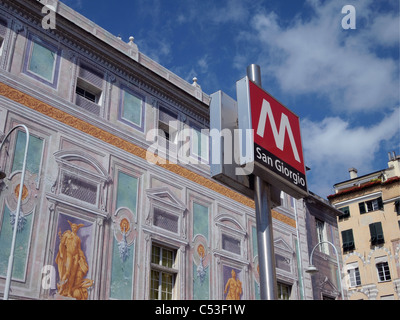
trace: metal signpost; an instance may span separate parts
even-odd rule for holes
[[[211,161],[211,176],[246,196],[254,199],[256,211],[260,288],[260,299],[265,300],[272,300],[277,299],[277,288],[273,233],[271,209],[280,205],[280,192],[282,191],[297,199],[307,196],[308,192],[307,187],[301,139],[299,118],[268,93],[262,89],[260,67],[253,64],[247,67],[247,76],[236,82],[237,96],[237,102],[220,91],[211,95],[210,114],[210,126],[216,134],[228,130],[235,138],[233,143],[222,144],[222,134],[215,136],[211,135],[212,147],[212,158],[221,159],[223,155],[228,157],[232,161],[228,164],[222,161]],[[244,175],[235,174],[237,168],[247,168]]]
[[[258,252],[260,287],[260,298],[263,300],[273,300],[277,299],[277,288],[276,277],[275,260],[273,235],[272,218],[270,203],[270,186],[262,180],[259,176],[255,176],[254,185],[254,196],[256,212],[256,224],[257,230]],[[260,67],[256,65],[250,65],[247,69],[247,76],[261,88],[261,76]]]

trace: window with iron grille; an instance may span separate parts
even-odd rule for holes
[[[241,253],[241,241],[233,237],[223,234],[222,237],[222,249],[240,255]]]
[[[61,185],[61,193],[73,198],[95,205],[97,202],[97,185],[93,183],[88,182],[88,181],[69,174],[64,174]]]
[[[154,208],[153,223],[156,226],[169,231],[171,232],[178,233],[178,229],[179,217],[173,214],[166,212],[163,210],[159,208]]]

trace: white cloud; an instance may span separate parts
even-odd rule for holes
[[[207,54],[206,54],[197,61],[197,64],[200,69],[201,74],[202,73],[206,73],[208,70],[209,61],[208,63],[209,58]]]
[[[318,122],[305,119],[301,120],[303,146],[305,157],[306,165],[312,168],[309,174],[312,179],[311,187],[312,191],[326,197],[331,191],[331,186],[339,181],[348,179],[347,169],[350,167],[355,167],[361,172],[367,173],[372,170],[377,170],[382,168],[374,168],[374,163],[376,159],[376,153],[380,148],[380,143],[392,141],[394,137],[398,137],[400,126],[400,108],[396,108],[381,121],[370,127],[352,127],[350,123],[338,117],[328,117]]]
[[[281,27],[278,16],[274,13],[261,13],[255,16],[252,21],[252,27],[256,34],[247,36],[260,43],[259,61],[265,71],[276,79],[284,92],[291,94],[317,94],[329,98],[331,108],[335,111],[345,111],[349,113],[361,111],[370,111],[387,106],[391,107],[398,102],[398,79],[399,65],[394,59],[378,57],[375,49],[380,45],[392,46],[399,41],[397,28],[398,18],[392,15],[377,15],[367,6],[369,2],[357,5],[357,14],[369,20],[361,30],[343,30],[341,24],[342,14],[340,1],[325,1],[323,5],[318,1],[309,1],[315,14],[304,20],[297,17],[289,27]],[[243,59],[238,56],[237,61]]]
[[[354,1],[357,19],[357,30],[343,30],[341,22],[345,15],[341,13],[342,7],[349,1],[331,0],[308,0],[306,4],[309,8],[307,12],[298,15],[289,22],[285,22],[274,12],[260,12],[251,19],[251,30],[238,34],[239,43],[247,50],[238,52],[234,60],[234,66],[239,70],[243,70],[251,55],[252,60],[261,65],[264,84],[274,80],[285,95],[292,95],[298,101],[304,94],[310,102],[311,97],[328,102],[321,106],[310,104],[302,113],[305,118],[301,121],[303,145],[306,165],[312,168],[308,174],[310,190],[322,196],[332,193],[332,186],[337,182],[349,179],[348,168],[356,167],[362,175],[383,168],[377,163],[377,159],[381,159],[382,148],[399,148],[400,124],[400,112],[398,107],[399,101],[399,57],[392,53],[399,47],[399,17],[387,9],[383,10],[372,0]],[[378,116],[375,124],[371,124],[371,114],[378,114],[377,111],[386,116],[380,121]],[[369,125],[363,125],[361,120],[365,115],[369,115]]]

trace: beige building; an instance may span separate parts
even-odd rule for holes
[[[349,299],[354,300],[400,300],[400,266],[399,262],[400,240],[400,157],[393,153],[389,153],[388,168],[361,176],[357,176],[357,170],[353,168],[349,169],[351,179],[335,185],[335,194],[328,197],[332,204],[344,213],[338,218],[339,230],[341,234],[341,241],[343,260],[343,285],[347,287]]]

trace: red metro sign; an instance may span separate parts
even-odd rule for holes
[[[298,116],[284,106],[273,97],[246,77],[244,82],[246,87],[246,104],[249,104],[249,116],[248,127],[254,130],[253,135],[254,148],[252,159],[255,165],[254,173],[284,191],[298,198],[307,194],[307,187],[300,129],[300,122]],[[243,107],[239,105],[239,109]]]

